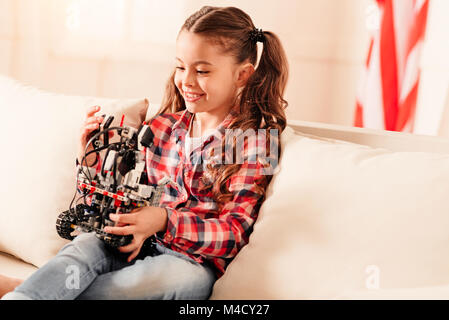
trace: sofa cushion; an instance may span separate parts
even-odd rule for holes
[[[340,295],[335,297],[335,299],[342,300],[394,300],[392,299],[399,300],[447,300],[449,296],[449,284],[440,285],[411,288],[378,289],[374,290],[370,289],[354,290],[347,291]]]
[[[114,123],[118,124],[125,113],[125,123],[135,127],[141,124],[146,115],[148,104],[147,99],[106,99],[65,95],[48,93],[22,84],[6,77],[0,76],[0,105],[3,123],[0,127],[2,139],[1,145],[2,153],[0,160],[3,182],[0,186],[2,207],[0,211],[0,250],[18,257],[23,260],[39,267],[55,255],[67,240],[61,239],[56,232],[55,225],[57,216],[68,208],[75,192],[75,162],[81,125],[84,121],[86,109],[93,105],[100,105],[102,109],[98,114],[106,113],[115,115]]]
[[[37,267],[23,261],[12,255],[6,254],[0,252],[0,271],[1,275],[9,276],[10,277],[22,279],[28,278],[33,272],[37,270]]]
[[[404,297],[414,296],[409,291],[428,287],[449,285],[449,200],[449,155],[441,155],[419,152],[396,152],[338,141],[296,134],[288,127],[281,136],[283,148],[279,171],[274,177],[267,191],[267,198],[262,207],[249,242],[231,263],[223,277],[216,282],[211,299],[321,299],[363,297],[370,290],[380,290],[373,296],[389,298],[396,292]]]

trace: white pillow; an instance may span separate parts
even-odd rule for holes
[[[160,108],[160,103],[149,103],[148,110],[147,108],[147,113],[145,117],[145,119],[147,122],[153,117],[156,115]]]
[[[244,247],[227,269],[226,273],[216,282],[211,299],[322,299],[363,297],[376,290],[371,296],[390,298],[415,297],[417,288],[422,288],[421,296],[433,296],[441,294],[447,298],[448,288],[434,291],[429,287],[444,288],[449,282],[449,155],[415,152],[394,152],[343,142],[312,138],[293,133],[291,128],[286,128],[281,137],[283,151],[280,161],[280,170],[274,177],[267,191],[267,198],[262,207],[248,245]]]
[[[3,122],[0,127],[2,156],[0,158],[0,165],[3,182],[0,186],[1,201],[0,220],[0,250],[39,267],[52,258],[66,241],[58,236],[55,226],[57,216],[68,208],[75,191],[75,162],[81,125],[84,121],[86,109],[93,105],[99,105],[103,108],[98,114],[106,113],[115,115],[115,124],[120,122],[122,113],[125,113],[125,123],[134,126],[140,125],[146,115],[148,104],[147,99],[127,99],[123,100],[70,96],[48,93],[22,84],[6,77],[0,76],[0,110]]]

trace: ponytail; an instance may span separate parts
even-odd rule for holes
[[[257,68],[253,74],[249,79],[245,87],[242,91],[240,101],[240,111],[242,114],[241,118],[246,120],[251,119],[252,125],[248,126],[252,128],[264,128],[268,129],[273,128],[278,129],[280,133],[285,129],[286,123],[286,118],[284,110],[288,105],[287,101],[283,97],[288,78],[288,64],[285,52],[278,37],[274,33],[267,31],[263,31],[263,48]],[[241,126],[242,122],[235,125]]]

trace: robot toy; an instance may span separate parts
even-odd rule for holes
[[[166,183],[175,183],[168,178],[164,178],[155,185],[148,185],[148,180],[145,168],[145,149],[152,146],[154,136],[149,126],[144,123],[139,129],[123,125],[123,116],[120,126],[110,127],[114,117],[110,115],[98,129],[91,133],[90,138],[87,143],[82,161],[77,164],[77,171],[76,178],[77,190],[68,210],[61,213],[57,218],[56,227],[59,236],[66,239],[73,240],[75,230],[82,232],[94,232],[99,239],[103,240],[108,247],[115,248],[129,244],[132,240],[132,235],[120,236],[104,232],[104,227],[116,224],[108,216],[112,213],[126,214],[136,208],[146,206],[158,206]],[[96,153],[97,159],[95,163],[96,167],[87,166],[86,158],[92,153]],[[154,247],[155,235],[146,240],[142,250]],[[108,133],[113,130],[118,134],[119,141],[110,143]],[[77,194],[81,194],[75,203],[85,200],[73,208],[73,204]],[[94,149],[87,152],[89,145]]]

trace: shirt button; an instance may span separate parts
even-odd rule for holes
[[[173,236],[171,234],[167,234],[169,235],[166,235],[165,240],[167,241],[169,241],[173,240]]]

